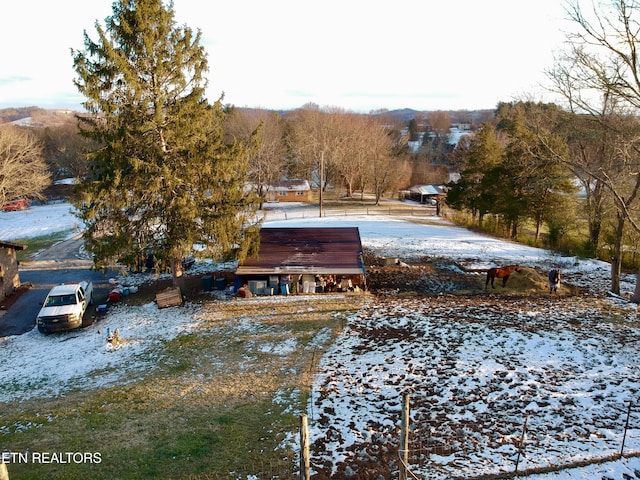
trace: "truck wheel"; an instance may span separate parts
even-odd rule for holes
[[[86,312],[85,313],[85,314],[82,321],[81,328],[84,328],[89,326],[93,324],[94,322],[94,318]]]

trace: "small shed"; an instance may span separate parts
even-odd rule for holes
[[[420,203],[430,203],[435,204],[439,200],[446,196],[446,186],[443,184],[430,184],[428,185],[415,185],[409,188],[409,198]]]
[[[26,246],[8,242],[0,241],[0,293],[2,300],[3,299],[12,294],[21,285],[19,275],[16,253],[18,251],[24,250]]]
[[[278,182],[268,186],[267,191],[266,200],[270,202],[311,202],[311,188],[308,180],[295,179]]]
[[[360,235],[358,227],[324,227],[322,228],[262,228],[260,234],[260,244],[257,256],[248,258],[237,267],[236,274],[236,290],[245,285],[255,295],[271,295],[278,294],[362,291],[366,290],[366,270],[364,264]]]

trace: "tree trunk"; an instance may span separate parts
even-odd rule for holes
[[[508,230],[509,234],[509,238],[513,240],[517,237],[517,223],[515,222],[510,222],[510,224]]]
[[[634,292],[632,297],[631,300],[632,303],[640,304],[640,269],[636,275],[636,284]]]
[[[173,287],[180,287],[181,290],[184,290],[185,283],[184,276],[184,269],[182,264],[182,260],[179,256],[178,258],[174,257],[171,262],[172,274],[172,283]]]
[[[599,243],[601,227],[601,220],[593,220],[589,222],[589,238],[593,248],[597,253]]]
[[[543,222],[542,214],[538,214],[537,216],[536,214],[536,225],[535,236],[534,245],[536,245],[537,247],[540,237],[540,232]]]
[[[617,219],[616,235],[614,249],[614,255],[612,259],[611,270],[611,292],[617,295],[620,295],[620,276],[622,260],[622,253],[623,233],[625,221],[624,216],[618,212]]]

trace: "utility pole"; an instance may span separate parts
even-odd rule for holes
[[[320,170],[319,193],[319,216],[322,217],[323,215],[323,196],[324,174],[324,150],[321,151],[320,166]]]

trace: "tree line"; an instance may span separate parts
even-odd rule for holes
[[[640,7],[636,1],[612,0],[584,10],[578,0],[565,1],[566,14],[576,24],[576,31],[567,35],[567,49],[558,56],[553,67],[546,72],[550,82],[550,89],[564,99],[562,107],[528,101],[498,105],[495,123],[483,125],[478,134],[463,147],[461,181],[452,186],[447,199],[452,206],[468,210],[481,223],[487,218],[502,222],[513,237],[524,221],[533,221],[537,232],[543,223],[547,225],[552,243],[557,241],[580,219],[584,218],[587,225],[586,251],[594,256],[602,243],[611,244],[612,292],[620,293],[620,273],[625,250],[638,244],[640,225],[638,221],[638,199],[640,191],[640,122],[637,114],[640,103],[640,71],[637,47]]]

